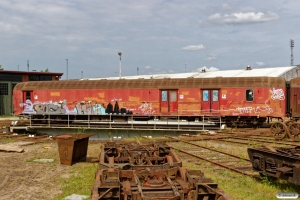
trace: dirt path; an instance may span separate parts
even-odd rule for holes
[[[48,200],[52,199],[60,193],[60,186],[55,180],[60,177],[68,176],[71,166],[60,165],[59,162],[58,148],[55,141],[50,141],[46,143],[40,143],[24,146],[24,153],[6,152],[0,152],[0,199],[16,199],[23,200],[33,199],[42,200],[40,199]],[[32,160],[41,158],[53,158],[57,161],[53,163],[43,163],[35,162]]]

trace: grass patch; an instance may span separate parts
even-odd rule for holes
[[[39,157],[32,157],[34,158],[27,159],[26,162],[32,162],[37,159],[42,159]]]
[[[52,163],[56,163],[60,162],[60,160],[58,151],[57,144],[53,142],[53,143],[46,144],[39,148],[35,150],[35,156],[26,160],[26,162],[33,162],[33,160],[40,159],[54,159],[54,162]],[[34,144],[31,146],[37,145],[39,144]]]
[[[26,162],[30,162],[42,164],[48,164],[46,165],[55,164],[55,166],[58,162],[58,160],[56,159],[44,157],[32,157],[34,158],[27,159]],[[53,162],[43,162],[41,161],[42,162],[36,161],[33,160],[39,160],[40,159],[53,159]]]
[[[200,170],[204,173],[205,177],[210,178],[223,190],[230,196],[234,199],[245,200],[256,200],[277,199],[275,195],[279,192],[296,192],[300,195],[300,186],[290,183],[284,180],[277,179],[270,177],[264,177],[260,180],[239,174],[223,168],[217,167],[205,161],[196,159],[186,155],[182,153],[178,153],[183,162],[183,167]],[[211,146],[211,144],[215,144],[216,149],[221,150],[226,150],[231,153],[247,158],[248,157],[247,152],[245,147],[239,147],[231,145],[227,146],[218,145],[215,141],[211,142],[197,142],[203,145]]]
[[[1,143],[7,144],[8,143],[16,142],[16,140],[14,139],[9,138],[1,140]]]
[[[254,140],[248,140],[248,146],[249,146],[253,148],[257,148],[261,147],[261,144],[257,142]]]
[[[0,118],[8,118],[15,117],[15,115],[1,115]],[[16,115],[16,117],[17,117],[17,116]]]
[[[70,177],[66,178],[60,178],[56,181],[63,187],[61,187],[62,193],[53,200],[60,200],[72,194],[86,195],[89,197],[86,199],[90,199],[92,185],[93,187],[95,180],[95,173],[98,168],[98,163],[79,163],[77,164],[72,166],[71,170],[70,171]]]
[[[226,169],[216,169],[213,165],[205,163],[204,161],[197,161],[198,163],[202,163],[202,165],[196,165],[188,160],[184,160],[183,166],[191,169],[195,169],[200,170],[204,173],[205,177],[210,178],[223,190],[230,196],[234,199],[245,200],[256,200],[277,199],[275,195],[279,192],[295,192],[300,193],[300,187],[279,179],[275,179],[271,177],[263,177],[261,181],[257,180],[253,178],[232,172]]]

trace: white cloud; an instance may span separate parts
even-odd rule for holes
[[[205,47],[201,44],[199,45],[191,45],[181,48],[184,50],[193,50],[193,51],[205,49]]]
[[[204,69],[206,72],[211,71],[219,71],[219,69],[214,67],[207,68],[206,66],[199,68],[195,71],[202,72]]]
[[[206,60],[211,61],[212,60],[216,60],[217,59],[217,55],[213,54],[208,54],[206,58]]]
[[[267,65],[263,62],[256,62],[256,65],[260,67],[263,66]]]
[[[1,10],[0,15],[0,40],[1,64],[8,70],[27,70],[27,60],[30,60],[30,68],[40,71],[47,68],[52,72],[62,72],[66,77],[66,58],[69,58],[69,78],[80,78],[82,69],[85,77],[103,77],[118,76],[119,66],[119,57],[117,53],[122,49],[122,76],[135,75],[139,66],[139,75],[150,73],[168,73],[168,69],[173,69],[175,73],[184,71],[184,66],[187,62],[188,71],[194,71],[201,66],[212,66],[217,67],[221,70],[233,67],[244,69],[249,60],[257,67],[263,64],[259,62],[263,54],[265,66],[285,66],[288,62],[284,57],[290,55],[289,40],[293,39],[298,42],[300,36],[295,29],[299,23],[300,18],[297,14],[298,1],[274,2],[266,7],[258,1],[229,1],[217,4],[211,1],[206,1],[196,7],[194,1],[174,1],[158,0],[143,2],[135,0],[115,3],[111,1],[102,4],[95,0],[86,1],[78,0],[71,1],[49,0],[29,0],[23,1],[11,0],[9,1],[0,1]],[[241,24],[252,22],[252,26],[220,26],[212,28],[209,24]],[[277,23],[257,23],[270,20]],[[198,21],[203,23],[198,27]]]
[[[219,13],[214,14],[208,17],[207,20],[212,23],[225,24],[237,24],[250,23],[254,23],[265,22],[274,20],[279,19],[279,15],[273,12],[269,12],[265,13],[261,12],[256,13],[254,12],[244,12],[246,13],[239,12],[241,13],[224,14],[223,16]]]

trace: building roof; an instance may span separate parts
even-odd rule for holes
[[[34,74],[45,75],[49,75],[62,76],[63,74],[64,73],[54,72],[44,72],[28,71],[18,71],[4,70],[0,70],[0,73],[7,74]]]
[[[269,68],[251,68],[249,65],[247,68],[238,70],[222,70],[214,71],[192,72],[187,73],[165,74],[142,75],[128,76],[123,76],[120,78],[125,79],[152,79],[175,78],[187,78],[191,77],[196,78],[204,78],[227,77],[263,77],[261,76],[270,77],[283,77],[288,81],[295,77],[298,77],[300,74],[300,72],[298,72],[298,66],[275,67]],[[99,79],[115,80],[119,79],[119,77],[105,77],[101,78],[90,78],[87,80],[101,80]]]

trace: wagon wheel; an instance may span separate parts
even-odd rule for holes
[[[289,127],[289,129],[288,134],[291,139],[295,141],[300,141],[300,123],[296,122],[292,123]]]
[[[270,132],[271,136],[275,137],[275,139],[282,139],[286,137],[288,130],[287,126],[282,122],[276,122],[272,124],[270,128]]]
[[[230,127],[238,127],[238,126],[237,122],[232,120],[231,122],[230,120],[231,125],[230,123]]]
[[[240,126],[243,127],[250,127],[251,125],[251,123],[247,121],[242,120],[241,122],[240,120]]]
[[[295,122],[293,120],[289,120],[285,122],[285,125],[288,127]]]

